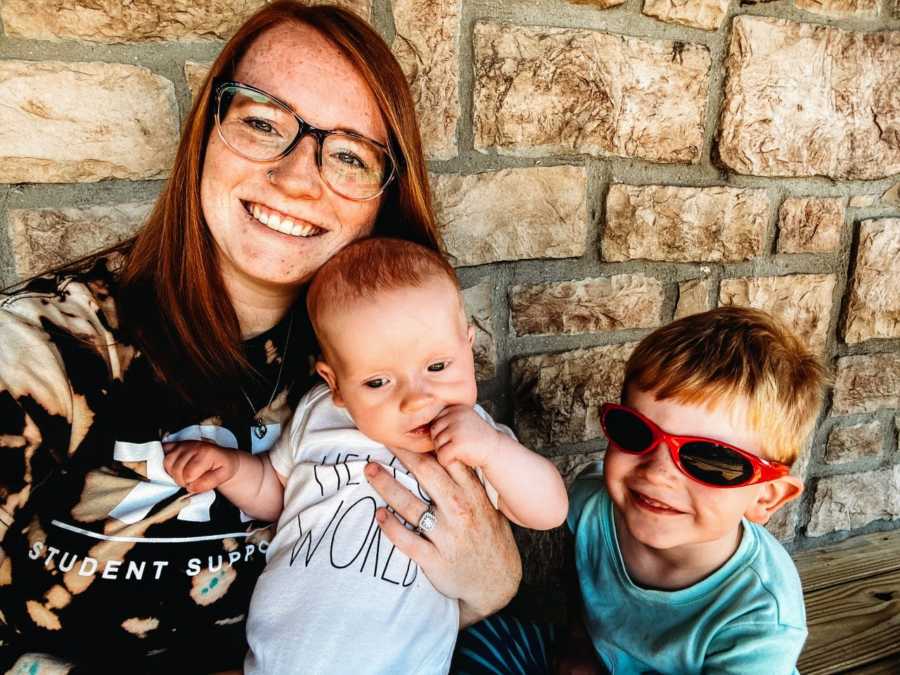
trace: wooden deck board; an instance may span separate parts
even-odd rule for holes
[[[900,671],[900,653],[871,664],[848,671],[844,671],[844,673],[856,675],[897,675]]]
[[[799,570],[805,592],[809,592],[861,578],[865,578],[875,573],[881,573],[900,569],[900,530],[891,532],[879,533],[851,538],[838,544],[821,549],[803,552],[795,555],[794,560]]]
[[[854,538],[836,546],[800,554],[795,557],[804,585],[808,627],[810,634],[797,667],[803,675],[827,675],[839,673],[900,673],[900,531]]]

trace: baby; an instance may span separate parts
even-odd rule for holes
[[[780,509],[803,492],[801,480],[787,473],[805,444],[819,411],[825,372],[818,359],[787,328],[764,312],[745,308],[725,307],[680,319],[641,340],[626,365],[621,404],[605,404],[600,411],[600,423],[608,439],[603,481],[578,480],[573,488],[568,524],[574,535],[575,564],[584,608],[584,629],[603,665],[612,673],[792,673],[807,633],[801,584],[793,562],[781,545],[762,526]]]
[[[307,293],[307,308],[323,354],[315,368],[327,384],[315,387],[299,402],[290,427],[268,454],[254,455],[224,448],[180,448],[166,456],[166,466],[176,481],[190,491],[214,487],[247,514],[258,519],[278,519],[277,532],[267,553],[267,565],[256,587],[249,612],[247,672],[288,673],[447,673],[458,628],[458,602],[437,592],[415,563],[384,539],[374,516],[384,502],[366,481],[363,471],[368,462],[378,462],[427,503],[429,499],[389,449],[435,453],[442,466],[458,461],[475,469],[494,505],[512,521],[529,528],[550,529],[564,522],[568,496],[553,463],[517,443],[509,429],[496,423],[475,403],[477,394],[472,347],[475,329],[468,325],[455,272],[439,254],[417,244],[393,239],[367,239],[351,244],[331,258],[317,273]],[[416,529],[426,536],[440,526],[440,513],[429,504]]]

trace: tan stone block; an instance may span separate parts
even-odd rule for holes
[[[900,337],[900,217],[863,221],[860,226],[859,246],[844,328],[844,338],[848,345],[875,338],[887,338]]]
[[[839,198],[789,197],[782,203],[779,213],[779,232],[777,249],[781,253],[820,252],[834,251],[839,247],[845,214],[844,200]]]
[[[26,278],[117,243],[131,236],[143,222],[151,209],[152,203],[128,203],[116,205],[87,208],[37,209],[31,210],[19,209],[9,210],[7,217],[15,269],[20,278]]]
[[[735,305],[748,306],[767,311],[779,318],[814,350],[820,353],[824,352],[831,313],[833,293],[836,281],[835,275],[815,274],[801,274],[775,277],[737,278],[723,280],[720,286],[720,305]]]
[[[393,0],[393,11],[396,34],[392,49],[409,81],[415,103],[426,154],[431,159],[447,159],[457,155],[456,130],[460,112],[458,91],[459,67],[460,0]]]
[[[847,426],[835,426],[829,433],[824,457],[825,463],[834,464],[876,457],[881,454],[883,434],[880,421],[875,420],[868,422]]]
[[[465,176],[455,175],[434,175],[432,181],[438,224],[451,260],[455,266],[476,265],[505,260],[578,257],[585,253],[588,223],[586,208],[586,173],[583,167],[562,167],[511,169]]]
[[[623,4],[626,0],[567,0],[570,4],[594,6],[600,9],[606,9]]]
[[[482,151],[495,150],[516,156],[540,156],[548,154],[574,154],[613,155],[638,158],[656,162],[697,163],[702,153],[710,58],[706,46],[636,38],[593,31],[477,23],[474,38],[474,120],[475,148]]]
[[[91,0],[3,0],[0,12],[7,37],[56,41],[63,40],[77,40],[108,43],[171,41],[198,41],[227,39],[248,16],[266,4],[268,0],[141,0],[125,2],[115,2]],[[368,19],[371,11],[371,0],[345,0],[336,2]]]
[[[645,14],[666,22],[679,24],[711,31],[717,30],[723,20],[728,8],[729,0],[645,0],[642,12]]]
[[[603,402],[619,400],[626,360],[637,344],[632,342],[552,354],[543,354],[516,358],[511,362],[512,382],[515,405],[515,427],[520,440],[530,448],[547,448],[561,444],[589,440],[600,436],[599,407]]]
[[[738,173],[766,176],[805,176],[822,175],[840,179],[875,179],[900,172],[900,105],[897,82],[900,77],[900,31],[852,32],[830,27],[763,17],[741,16],[734,18],[719,136],[719,154],[723,163]]]
[[[475,286],[465,289],[463,295],[468,320],[475,327],[475,341],[473,347],[475,362],[476,378],[480,381],[491,379],[496,374],[497,353],[492,318],[492,282],[484,281]]]
[[[609,262],[637,259],[683,262],[696,261],[716,261],[731,262],[750,259],[764,253],[763,249],[768,220],[769,203],[766,191],[723,187],[698,188],[694,187],[612,185],[607,196],[607,223],[602,236],[601,257]]]
[[[518,284],[510,289],[511,324],[517,335],[586,333],[634,328],[648,328],[660,325],[660,317],[663,298],[663,285],[658,279],[641,274],[622,274],[614,276],[527,286]]]
[[[124,64],[4,61],[0,63],[0,183],[39,182],[88,182],[111,178],[139,180],[165,177],[170,167],[178,141],[179,125],[173,83],[143,68]]]
[[[852,208],[867,208],[875,205],[878,196],[873,194],[867,195],[857,195],[850,198],[849,205]]]
[[[896,183],[882,195],[881,199],[884,204],[891,206],[900,207],[900,183]]]
[[[712,284],[711,280],[707,279],[694,279],[679,283],[679,292],[677,304],[674,316],[676,320],[692,314],[700,313],[711,309],[709,297]]]
[[[184,65],[184,73],[186,82],[190,91],[192,100],[195,100],[201,88],[212,65],[211,62],[198,63],[198,62],[187,61]]]
[[[877,0],[794,0],[797,8],[813,13],[836,18],[851,17],[869,17],[878,15],[879,11]]]
[[[865,412],[873,412],[881,408],[900,408],[900,354],[892,353],[840,357],[837,362],[837,374],[835,380],[833,403],[833,413],[838,414],[851,414]]]
[[[900,516],[900,464],[888,468],[855,474],[830,477],[820,479],[816,491],[810,522],[807,528],[807,536],[816,537],[838,531],[858,529],[876,520],[896,521]]]

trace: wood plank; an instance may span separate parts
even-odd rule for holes
[[[805,675],[823,675],[843,672],[880,661],[900,654],[900,569],[890,572],[855,580],[839,585],[832,585],[806,594],[807,620],[810,634],[797,668]]]
[[[854,675],[897,675],[900,671],[900,654],[898,654],[879,661],[859,668],[856,668],[843,672],[849,675],[851,673]]]
[[[867,577],[873,574],[882,573],[900,569],[900,530],[890,531],[854,537],[835,545],[798,553],[793,556],[802,580],[804,591],[807,593]]]

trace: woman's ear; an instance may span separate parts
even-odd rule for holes
[[[332,399],[335,405],[341,407],[346,407],[340,393],[336,378],[336,375],[332,368],[323,360],[317,360],[315,366],[317,373],[323,378],[330,389],[332,394]]]
[[[764,483],[757,498],[744,514],[747,519],[758,524],[766,524],[775,513],[786,504],[797,498],[803,493],[804,487],[802,480],[794,476],[788,475]]]
[[[470,347],[472,347],[474,343],[475,337],[475,329],[473,325],[469,324],[467,328],[467,340]]]

